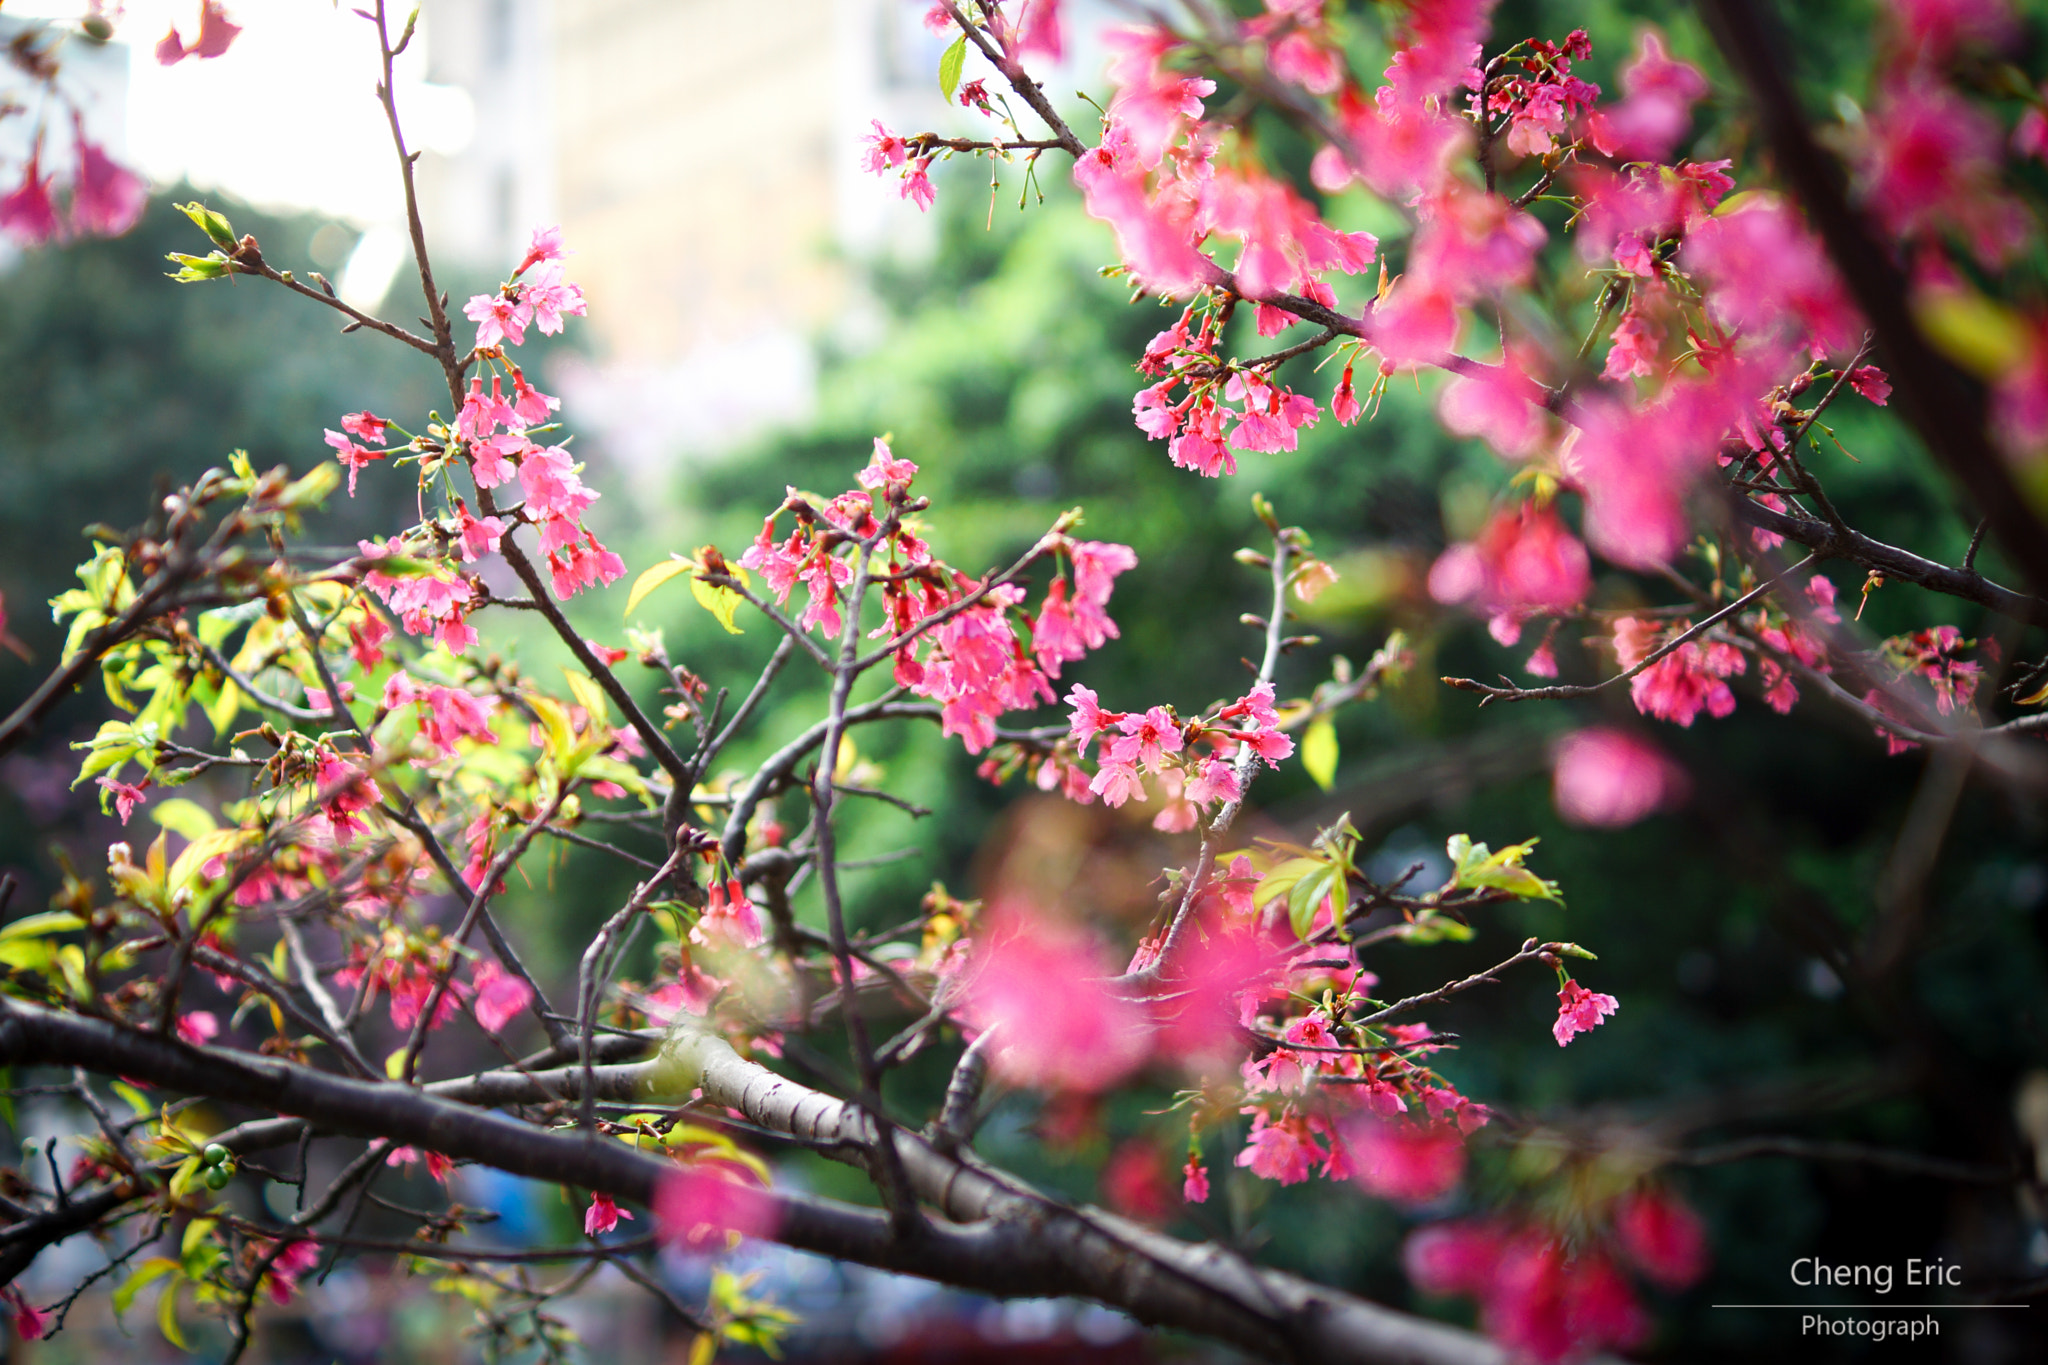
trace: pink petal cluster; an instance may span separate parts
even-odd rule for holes
[[[1518,640],[1522,621],[1532,614],[1567,611],[1583,601],[1591,585],[1588,556],[1582,543],[1565,528],[1554,507],[1525,503],[1516,509],[1496,514],[1473,542],[1452,545],[1434,562],[1427,581],[1432,596],[1441,603],[1466,605],[1492,618],[1494,636],[1506,645]]]
[[[779,1223],[777,1207],[767,1192],[747,1182],[751,1175],[733,1164],[706,1160],[695,1166],[666,1175],[655,1189],[654,1213],[663,1240],[693,1248],[701,1247],[722,1233],[760,1238],[772,1237]]]
[[[510,281],[495,294],[473,295],[464,306],[464,315],[478,324],[475,346],[479,350],[524,343],[526,327],[535,325],[544,336],[562,332],[566,315],[586,315],[588,305],[579,286],[564,281],[564,255],[560,227],[534,230],[530,246]]]
[[[1104,983],[1116,973],[1099,945],[1081,929],[1010,906],[993,906],[983,931],[978,935],[963,1015],[979,1030],[995,1030],[993,1067],[1014,1083],[1042,1089],[1098,1092],[1116,1083],[1142,1063],[1151,1049],[1149,1025],[1141,1006],[1112,992]]]
[[[195,39],[188,47],[174,25],[155,47],[154,54],[160,65],[172,65],[188,57],[211,59],[225,54],[241,31],[241,26],[234,24],[218,0],[202,0],[199,28]]]
[[[1481,1304],[1481,1324],[1491,1337],[1519,1355],[1544,1363],[1580,1357],[1609,1347],[1627,1350],[1648,1335],[1649,1322],[1628,1282],[1601,1250],[1582,1248],[1575,1253],[1549,1233],[1534,1228],[1515,1230],[1495,1222],[1436,1223],[1411,1234],[1403,1255],[1410,1281],[1427,1294],[1475,1296]]]
[[[690,942],[715,949],[746,949],[755,947],[764,941],[765,935],[758,911],[737,879],[724,882],[714,881],[708,892],[706,905],[689,935]]]
[[[1722,642],[1693,640],[1681,646],[1630,680],[1631,696],[1639,712],[1688,728],[1702,710],[1718,719],[1733,713],[1736,698],[1724,679],[1746,672],[1747,660],[1737,647]],[[1633,668],[1657,650],[1666,634],[1681,635],[1691,624],[1681,619],[1662,628],[1634,617],[1620,617],[1613,622],[1613,640],[1622,668]]]

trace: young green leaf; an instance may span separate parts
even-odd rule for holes
[[[938,70],[939,85],[943,97],[948,103],[952,101],[962,73],[966,49],[966,37],[963,32],[942,54]]]

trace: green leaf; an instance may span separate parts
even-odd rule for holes
[[[1339,874],[1334,866],[1324,864],[1296,882],[1289,893],[1288,902],[1290,923],[1297,937],[1305,939],[1311,931],[1317,911],[1333,890]]]
[[[939,63],[938,76],[942,96],[948,103],[952,101],[962,73],[966,49],[966,36],[963,32],[943,53]]]
[[[693,568],[692,562],[684,559],[672,558],[648,569],[636,578],[629,595],[624,615],[630,618],[642,600],[652,591],[676,576]]]
[[[197,803],[185,798],[174,798],[157,803],[151,810],[151,817],[162,827],[178,833],[191,842],[216,831],[219,826],[213,815]]]
[[[195,201],[174,206],[205,232],[216,245],[231,249],[236,246],[237,240],[229,220],[222,215]]]
[[[1261,907],[1290,890],[1303,878],[1319,868],[1327,866],[1327,859],[1312,855],[1287,859],[1269,870],[1261,879],[1254,893],[1254,904]]]
[[[713,614],[728,633],[738,635],[744,633],[734,622],[734,615],[738,607],[745,599],[732,589],[714,585],[694,577],[691,582],[693,594],[698,602]],[[734,565],[729,567],[730,574],[743,585],[749,582],[746,570]]]
[[[189,1352],[190,1348],[178,1325],[176,1311],[179,1286],[175,1282],[166,1286],[158,1301],[157,1320],[159,1328],[166,1340],[181,1351]]]
[[[341,469],[338,462],[322,461],[303,476],[289,484],[278,496],[278,505],[284,508],[295,508],[320,505],[341,484]]]
[[[152,1257],[140,1263],[129,1277],[115,1288],[111,1296],[112,1305],[117,1316],[125,1312],[144,1288],[166,1274],[179,1270],[179,1262],[167,1257]]]
[[[1458,889],[1498,889],[1524,899],[1545,899],[1564,905],[1557,885],[1538,876],[1521,866],[1522,860],[1539,840],[1533,839],[1492,852],[1482,843],[1474,843],[1466,834],[1451,836],[1446,850],[1455,867],[1453,886]]]
[[[86,926],[86,921],[70,912],[50,911],[26,916],[0,928],[0,941],[24,938],[34,938],[81,929]]]
[[[1339,745],[1333,721],[1323,717],[1310,724],[1303,736],[1301,747],[1301,758],[1304,768],[1322,789],[1327,791],[1332,787],[1339,757]]]

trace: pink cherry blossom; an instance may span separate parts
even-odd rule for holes
[[[709,891],[705,908],[690,932],[690,941],[704,947],[720,949],[744,949],[756,947],[764,941],[765,935],[758,910],[736,879],[724,883],[714,882]]]
[[[522,313],[529,312],[542,335],[560,334],[564,327],[564,316],[587,314],[587,305],[580,287],[562,280],[563,267],[559,260],[551,260],[541,265],[520,288],[519,308]],[[507,328],[507,333],[516,345],[521,338],[510,335],[511,329]]]
[[[1147,795],[1141,779],[1135,767],[1128,763],[1104,759],[1088,789],[1091,793],[1101,796],[1105,804],[1113,808],[1120,807],[1130,800],[1145,801]]]
[[[880,491],[890,483],[907,484],[915,477],[918,467],[913,462],[895,457],[885,439],[876,437],[869,465],[857,472],[855,477],[861,487],[874,491]]]
[[[50,194],[51,177],[43,174],[40,168],[40,144],[36,145],[25,164],[20,185],[0,200],[0,230],[4,230],[17,242],[26,246],[39,245],[61,236],[61,223]]]
[[[1708,86],[1700,71],[1688,63],[1668,57],[1660,34],[1647,28],[1640,34],[1636,57],[1619,72],[1619,84],[1625,98],[1590,116],[1587,133],[1602,153],[1624,161],[1663,161],[1689,130],[1692,105],[1707,94]]]
[[[1597,725],[1567,735],[1553,746],[1553,799],[1560,815],[1567,823],[1596,828],[1623,828],[1682,801],[1691,785],[1685,773],[1655,746],[1627,731]]]
[[[501,293],[474,295],[464,306],[464,315],[478,324],[475,346],[480,349],[490,348],[506,341],[514,345],[523,344],[525,327],[531,315],[522,311],[516,300]]]
[[[706,1161],[694,1167],[666,1175],[656,1187],[654,1214],[663,1240],[693,1248],[701,1247],[723,1232],[756,1238],[773,1237],[779,1221],[776,1205],[769,1193],[748,1182],[752,1175],[733,1163]]]
[[[125,826],[136,807],[146,799],[144,788],[149,784],[147,779],[140,785],[123,782],[109,775],[101,775],[95,782],[109,795],[102,798],[103,802],[111,797],[121,822]]]
[[[914,161],[902,179],[899,197],[914,203],[922,211],[928,211],[935,199],[935,190],[927,174],[933,158],[924,156]]]
[[[1631,679],[1631,694],[1639,712],[1689,727],[1702,709],[1718,719],[1733,713],[1736,698],[1723,679],[1746,672],[1747,660],[1740,650],[1724,643],[1695,641],[1685,644]],[[1658,629],[1636,618],[1622,617],[1614,620],[1614,640],[1618,658],[1624,668],[1633,668],[1657,649]],[[1688,624],[1682,620],[1669,626],[1673,632],[1682,632]]]
[[[537,227],[532,230],[528,249],[513,272],[513,277],[517,278],[530,268],[543,262],[558,261],[571,253],[563,245],[563,229],[558,225],[542,228]]]
[[[512,1020],[528,1008],[533,999],[533,989],[521,978],[505,971],[492,961],[480,960],[472,971],[473,987],[472,1008],[479,1024],[489,1033],[500,1034]]]
[[[1467,604],[1490,615],[1516,618],[1533,612],[1569,610],[1583,600],[1591,585],[1589,562],[1584,547],[1564,526],[1554,508],[1525,503],[1518,508],[1497,514],[1471,543],[1450,546],[1431,567],[1428,582],[1432,597],[1448,604]]]
[[[1934,65],[1945,61],[1958,47],[1974,44],[2001,50],[2018,31],[2014,16],[2006,0],[1889,0],[1888,8],[1896,22],[1908,54]]]
[[[1618,1001],[1614,996],[1590,992],[1573,980],[1567,979],[1559,993],[1560,1006],[1558,1017],[1553,1026],[1553,1035],[1561,1048],[1579,1033],[1589,1031],[1618,1010]]]
[[[1705,1228],[1694,1211],[1670,1191],[1648,1188],[1632,1191],[1617,1203],[1614,1220],[1615,1231],[1628,1261],[1648,1279],[1666,1289],[1677,1290],[1691,1286],[1705,1274],[1710,1259]]]
[[[596,1191],[585,1216],[584,1227],[587,1236],[595,1237],[610,1233],[616,1228],[620,1220],[634,1220],[634,1215],[629,1211],[620,1209],[611,1195]]]
[[[345,434],[327,428],[324,432],[326,443],[336,450],[336,459],[349,471],[348,490],[351,497],[355,496],[358,474],[367,464],[384,459],[386,452],[369,450],[358,446]]]
[[[978,1029],[994,1029],[992,1065],[1013,1083],[1040,1088],[1098,1092],[1122,1079],[1142,1062],[1150,1049],[1149,1026],[1141,1006],[1112,992],[1102,983],[1116,972],[1099,944],[1075,926],[1001,902],[989,910],[985,928],[977,933],[974,958],[966,985],[965,1017]]]
[[[192,1011],[180,1014],[176,1022],[176,1031],[180,1040],[194,1047],[206,1046],[220,1033],[220,1025],[215,1015],[209,1011]]]
[[[272,1261],[268,1278],[268,1291],[273,1302],[281,1306],[289,1304],[300,1279],[320,1263],[320,1245],[312,1240],[301,1239],[290,1242]]]
[[[1251,1170],[1253,1174],[1286,1185],[1300,1182],[1308,1177],[1314,1164],[1325,1159],[1327,1154],[1310,1133],[1306,1119],[1296,1116],[1273,1121],[1264,1109],[1252,1107],[1243,1111],[1253,1115],[1253,1123],[1244,1147],[1235,1159],[1235,1164]]]
[[[73,111],[76,158],[70,210],[71,228],[86,235],[109,237],[124,234],[139,221],[148,199],[148,188],[141,178],[112,160],[99,145],[85,138],[82,116]]]
[[[227,51],[241,31],[241,27],[230,20],[224,8],[215,0],[203,0],[197,37],[189,47],[184,44],[174,25],[155,47],[155,56],[161,65],[172,65],[189,56],[204,59],[219,57]]]
[[[908,155],[908,148],[904,140],[891,132],[878,120],[871,120],[874,132],[863,137],[866,147],[863,157],[863,169],[874,174],[903,165]]]
[[[1210,1192],[1210,1181],[1207,1169],[1196,1157],[1190,1156],[1184,1167],[1183,1199],[1189,1203],[1203,1203],[1208,1200]]]
[[[1370,1118],[1349,1126],[1345,1131],[1355,1164],[1354,1179],[1369,1193],[1401,1204],[1427,1204],[1451,1191],[1462,1177],[1466,1160],[1465,1142],[1455,1126]]]

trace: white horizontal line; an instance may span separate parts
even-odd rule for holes
[[[1754,1309],[1806,1309],[1856,1311],[1877,1310],[1921,1310],[1926,1309],[1949,1310],[1976,1309],[2027,1309],[2033,1305],[2021,1303],[1997,1304],[1872,1304],[1868,1303],[1846,1304],[1826,1304],[1798,1303],[1794,1304],[1710,1304],[1711,1308]]]

